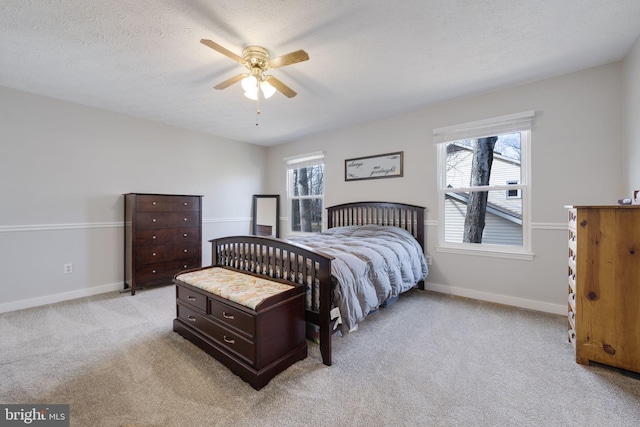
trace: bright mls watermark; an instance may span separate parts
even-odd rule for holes
[[[27,425],[41,427],[69,427],[69,404],[53,404],[49,405],[43,404],[0,404],[0,427],[9,426],[23,426]]]

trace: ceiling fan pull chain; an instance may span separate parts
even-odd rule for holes
[[[257,101],[256,99],[257,104],[256,113],[256,126],[260,125],[259,124],[260,106],[260,94],[258,90]]]

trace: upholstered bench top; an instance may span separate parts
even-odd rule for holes
[[[294,286],[292,286],[224,268],[216,267],[212,267],[178,275],[176,279],[226,299],[250,308],[254,310],[261,302],[270,297],[290,289]]]

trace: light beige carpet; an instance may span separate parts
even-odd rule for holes
[[[402,296],[392,307],[383,309],[365,321],[356,332],[334,340],[334,366],[323,366],[317,345],[309,342],[309,357],[279,375],[258,392],[172,330],[175,307],[173,286],[140,291],[136,296],[113,293],[0,315],[0,402],[5,403],[70,403],[71,426],[80,426],[416,426],[638,426],[640,422],[640,381],[608,368],[576,365],[572,348],[566,338],[566,318],[416,290]]]

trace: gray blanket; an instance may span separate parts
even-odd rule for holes
[[[410,289],[419,281],[425,279],[428,273],[427,265],[422,248],[413,236],[407,231],[397,227],[387,227],[375,225],[335,227],[318,234],[288,239],[335,257],[332,263],[332,274],[338,281],[334,294],[334,303],[339,308],[342,319],[341,332],[346,333],[356,329],[358,324],[372,311],[377,309],[384,301]]]

